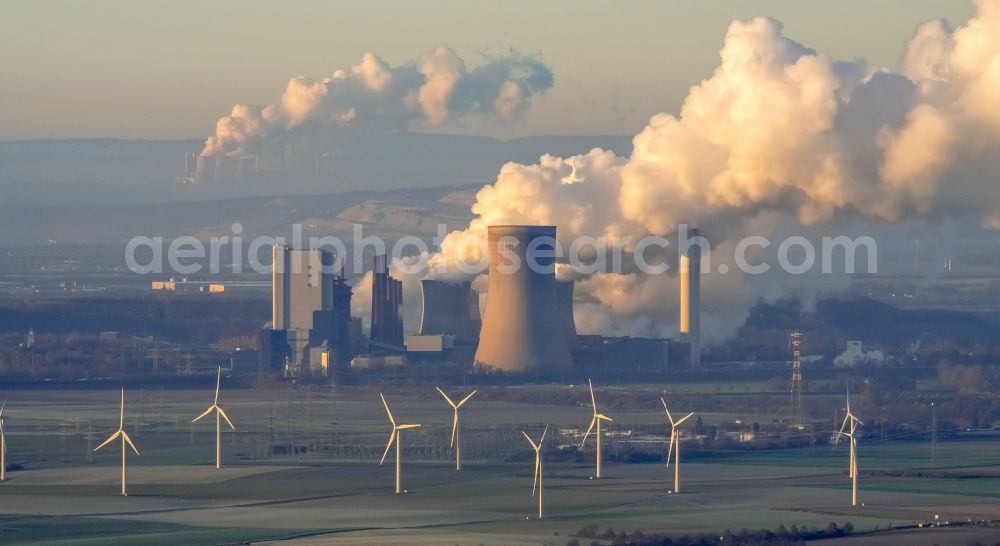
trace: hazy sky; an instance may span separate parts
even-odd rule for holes
[[[482,55],[499,54],[511,48],[540,57],[555,73],[555,85],[521,123],[473,130],[498,137],[538,134],[634,133],[656,111],[676,112],[689,87],[708,75],[718,62],[718,51],[729,20],[767,14],[784,22],[787,35],[835,58],[865,58],[879,66],[898,68],[904,44],[918,23],[937,16],[962,24],[974,11],[970,0],[842,0],[812,3],[800,0],[607,2],[515,0],[473,2],[466,0],[427,2],[372,0],[344,2],[179,1],[141,2],[122,0],[97,2],[5,0],[0,8],[0,139],[81,137],[166,138],[206,137],[234,102],[261,103],[276,101],[290,76],[303,75],[320,78],[358,61],[363,52],[372,51],[394,64],[402,63],[440,43],[447,43],[474,65]],[[444,131],[457,132],[463,128],[445,127]]]

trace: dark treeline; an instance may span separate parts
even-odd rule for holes
[[[761,529],[754,531],[743,529],[738,532],[727,531],[692,535],[671,536],[663,534],[645,534],[638,530],[631,533],[622,531],[617,533],[610,527],[601,532],[597,525],[585,525],[567,542],[567,546],[581,546],[581,539],[590,539],[592,544],[610,544],[614,546],[789,546],[805,545],[807,541],[842,537],[853,533],[853,526],[849,521],[841,526],[832,521],[826,528],[800,527],[793,525],[788,528],[782,525],[774,530]]]

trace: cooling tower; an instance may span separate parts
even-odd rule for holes
[[[577,335],[573,311],[574,280],[566,282],[557,282],[557,302],[561,324],[568,346],[571,350],[576,348],[577,342]]]
[[[220,154],[215,157],[214,181],[220,183],[232,182],[235,178],[235,167],[236,159]]]
[[[556,231],[555,226],[490,226],[488,230],[489,282],[485,314],[475,361],[485,367],[503,371],[521,371],[570,367],[571,359],[567,342],[566,323],[561,317],[552,254]],[[529,254],[528,247],[533,241],[536,246]],[[531,260],[540,267],[530,267]]]
[[[692,243],[688,248],[683,250],[679,258],[680,296],[680,333],[687,338],[690,346],[690,355],[689,360],[692,367],[700,365],[701,350],[700,343],[700,286],[701,246]],[[700,236],[697,230],[691,230],[691,238]]]
[[[452,334],[458,341],[473,341],[479,338],[481,326],[478,294],[472,290],[470,282],[451,283],[443,281],[425,279],[421,281],[422,297],[422,310],[419,334],[424,335]]]
[[[204,156],[202,155],[197,157],[196,164],[196,169],[194,178],[196,183],[203,184],[212,180],[214,176],[215,168],[215,159],[210,156]]]

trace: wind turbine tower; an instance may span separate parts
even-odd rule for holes
[[[439,393],[454,410],[453,423],[450,446],[455,450],[456,462],[456,471],[461,471],[460,429],[459,424],[459,408],[463,405],[476,394],[477,390],[474,390],[456,404],[452,400],[440,387],[436,387]]]
[[[6,403],[6,399],[0,407],[0,481],[5,481],[6,463],[6,456],[7,448],[5,438],[5,430],[3,413]]]
[[[223,409],[219,405],[219,401],[221,378],[221,366],[219,366],[217,374],[217,384],[215,392],[215,396],[213,404],[200,415],[191,421],[194,424],[214,411],[216,415],[216,469],[221,469],[221,422],[220,418],[225,420],[232,430],[235,431],[235,427]]]
[[[857,482],[858,478],[857,459],[857,425],[864,425],[851,411],[849,395],[849,388],[847,395],[846,415],[837,436],[837,441],[842,435],[848,438],[850,442],[850,452],[849,475],[852,480],[852,506],[857,506]]]
[[[121,389],[120,421],[118,430],[108,437],[104,442],[94,449],[94,452],[98,451],[119,437],[121,438],[122,447],[121,488],[121,495],[126,497],[126,459],[127,447],[131,447],[134,452],[139,456],[139,452],[129,436],[124,430],[124,388]]]
[[[669,467],[672,457],[674,462],[674,484],[673,493],[679,493],[679,465],[680,461],[679,452],[679,446],[680,448],[678,429],[681,424],[694,415],[693,411],[680,419],[675,421],[666,404],[664,398],[660,398],[671,426],[671,435],[666,462]]]
[[[535,466],[532,495],[534,497],[537,488],[538,502],[538,517],[540,520],[543,516],[543,478],[541,450],[547,432],[548,426],[546,426],[537,444],[524,432],[522,432],[528,442],[530,443],[536,454],[535,461]]]
[[[601,421],[612,421],[612,419],[602,413],[599,413],[593,389],[591,380],[588,379],[589,390],[592,401],[593,416],[587,431],[581,443],[581,448],[583,447],[587,439],[596,426],[596,466],[595,479],[601,479],[601,448],[602,444],[601,429]]]
[[[380,463],[380,467],[383,464],[394,442],[396,447],[396,472],[395,493],[402,493],[401,486],[401,431],[407,429],[416,428],[422,426],[419,424],[397,424],[382,393],[380,393],[380,397],[385,408],[390,422],[393,428]]]

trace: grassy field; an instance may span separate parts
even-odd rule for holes
[[[211,467],[214,436],[210,423],[192,430],[187,421],[210,403],[211,392],[170,391],[160,405],[159,392],[130,393],[128,415],[141,415],[130,431],[143,454],[129,457],[129,497],[118,497],[119,452],[114,448],[87,461],[84,451],[116,428],[116,392],[29,392],[13,393],[8,409],[9,462],[24,465],[0,485],[0,544],[228,544],[240,542],[294,544],[565,544],[571,534],[588,524],[628,531],[688,533],[811,525],[851,522],[858,531],[928,521],[936,515],[949,520],[1000,519],[1000,442],[943,442],[930,469],[927,447],[910,444],[862,444],[859,461],[862,472],[859,507],[851,507],[846,450],[823,448],[731,453],[682,463],[682,494],[671,494],[671,473],[661,464],[606,464],[602,480],[592,480],[592,464],[548,461],[545,467],[545,519],[537,520],[531,490],[532,464],[526,441],[511,447],[514,457],[483,456],[470,449],[459,474],[447,459],[421,457],[420,449],[404,453],[403,494],[393,495],[393,461],[377,466],[389,430],[379,402],[368,393],[309,394],[307,405],[301,392],[224,391],[222,403],[243,433],[223,437],[224,469]],[[588,408],[547,406],[488,400],[470,403],[463,417],[467,430],[508,425],[576,427],[586,423]],[[369,444],[362,460],[338,460],[313,452],[258,457],[248,430],[281,437],[342,439]],[[398,419],[423,422],[427,430],[413,442],[447,442],[451,412],[427,392],[388,396]],[[658,422],[659,414],[614,414],[617,427]],[[936,543],[968,542],[971,530],[935,530]],[[877,470],[934,470],[936,477],[893,477],[863,473]],[[880,535],[878,544],[921,544],[913,535]]]

